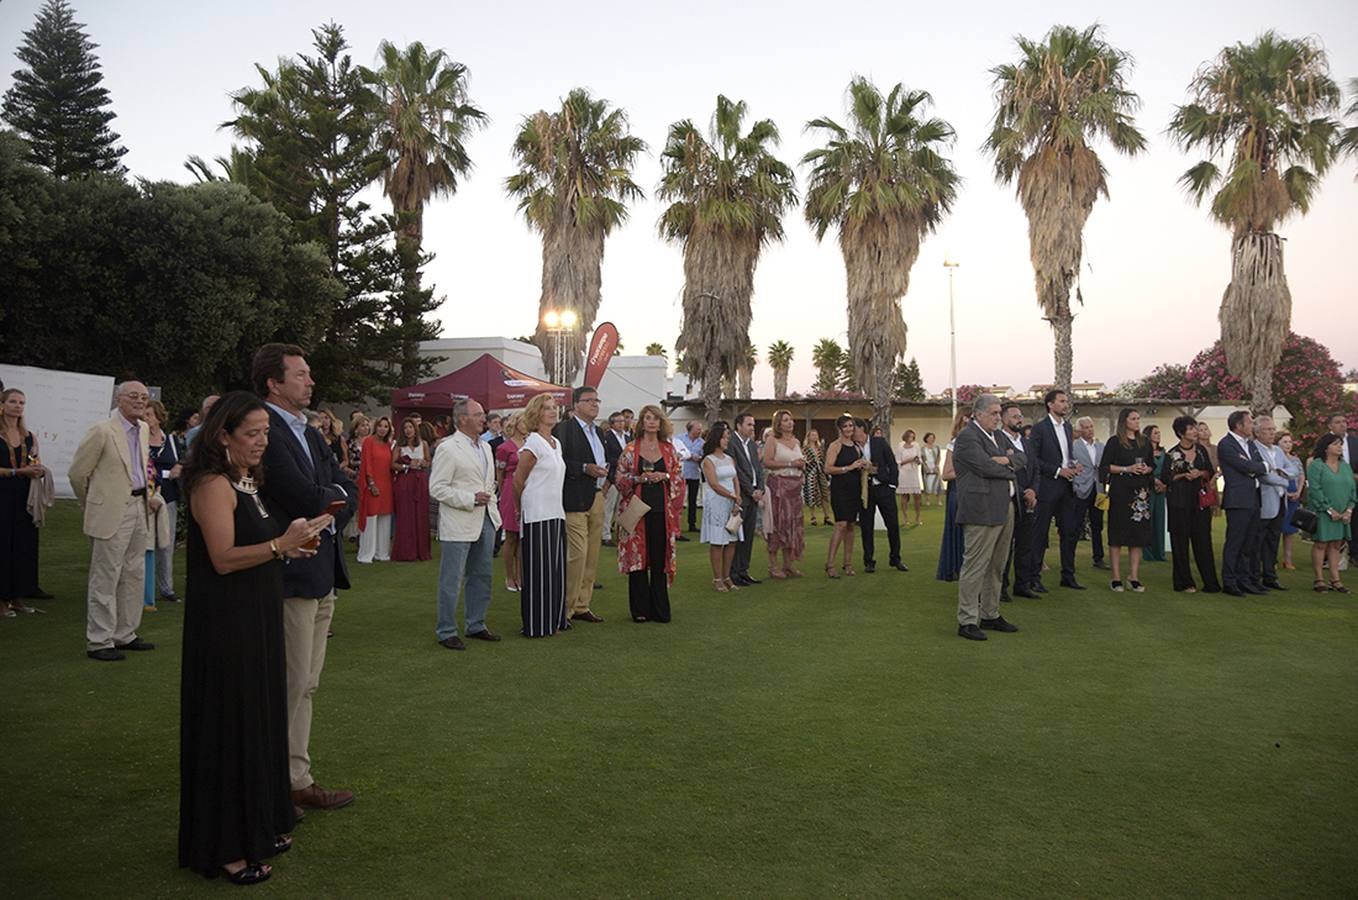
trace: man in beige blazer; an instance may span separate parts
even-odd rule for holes
[[[483,407],[474,400],[459,400],[453,408],[456,431],[440,442],[434,455],[429,482],[430,495],[439,503],[439,534],[441,557],[438,592],[436,638],[441,645],[450,650],[466,650],[465,644],[458,635],[456,612],[459,594],[465,592],[465,637],[497,642],[501,638],[486,627],[485,618],[491,597],[493,548],[501,522],[495,495],[495,466],[490,446],[479,438],[485,418]]]
[[[120,384],[115,393],[116,410],[107,421],[93,426],[81,440],[68,473],[72,488],[83,509],[83,532],[91,539],[92,551],[87,590],[87,657],[101,661],[125,660],[122,650],[147,651],[155,647],[137,636],[142,614],[148,527],[149,503],[159,503],[159,497],[148,498],[147,483],[149,428],[143,420],[150,394],[141,382],[131,381]]]

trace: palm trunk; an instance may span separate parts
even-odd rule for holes
[[[1291,298],[1284,271],[1282,241],[1276,234],[1247,232],[1232,241],[1232,279],[1225,292],[1219,314],[1223,344],[1229,371],[1241,379],[1250,399],[1250,406],[1256,415],[1271,415],[1274,404],[1272,377],[1274,367],[1281,358],[1284,343],[1290,322]]]
[[[721,397],[733,395],[730,384],[746,356],[750,320],[754,270],[759,254],[758,242],[753,235],[734,234],[718,230],[709,230],[691,235],[685,243],[684,257],[685,287],[683,301],[683,325],[675,347],[695,368],[703,373],[701,391],[709,417],[719,415]]]
[[[709,364],[706,368],[702,379],[700,392],[705,408],[706,422],[711,423],[716,421],[720,416],[722,392],[721,386],[723,381],[719,367],[714,364]]]
[[[570,215],[569,203],[560,205],[566,212],[543,233],[542,272],[539,317],[533,340],[542,350],[545,358],[554,353],[558,336],[547,329],[543,322],[546,311],[572,310],[577,316],[577,326],[559,336],[564,346],[564,384],[571,384],[580,370],[585,350],[585,338],[593,326],[601,300],[601,266],[606,236],[601,227],[576,225]]]
[[[878,218],[847,224],[841,231],[840,242],[846,268],[848,295],[848,330],[850,367],[854,385],[872,399],[875,423],[888,430],[892,420],[892,381],[894,370],[907,345],[907,331],[900,304],[908,289],[910,271],[920,251],[920,225],[910,217],[902,215],[894,221]]]
[[[787,386],[788,382],[788,367],[784,366],[779,366],[774,369],[774,394],[776,399],[781,401],[786,399],[788,392]]]
[[[400,385],[407,386],[418,381],[419,342],[423,321],[420,262],[422,251],[422,207],[400,213],[396,239],[396,251],[402,271],[402,293],[396,304],[400,325],[400,338],[398,351],[400,356]]]
[[[752,397],[752,370],[747,367],[741,367],[737,374],[737,397],[741,399],[748,399]]]
[[[1070,395],[1073,375],[1073,352],[1072,333],[1074,316],[1070,313],[1067,300],[1060,304],[1061,310],[1049,319],[1053,331],[1054,345],[1054,383],[1056,387]]]

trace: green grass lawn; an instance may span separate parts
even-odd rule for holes
[[[818,575],[830,529],[811,529],[805,579],[714,594],[702,544],[682,544],[672,624],[631,624],[613,554],[605,548],[594,609],[608,620],[543,642],[518,638],[518,599],[497,582],[489,622],[506,640],[452,654],[433,641],[436,563],[351,566],[356,586],[341,597],[315,715],[312,750],[319,783],[356,790],[358,801],[339,813],[310,812],[260,895],[374,897],[419,896],[1355,896],[1358,886],[1358,597],[1311,593],[1307,572],[1285,573],[1290,592],[1246,599],[1170,593],[1168,562],[1145,566],[1146,594],[1112,594],[1080,553],[1085,593],[1060,590],[1002,608],[1023,631],[977,644],[955,637],[955,586],[933,580],[941,510],[905,536],[907,575],[888,570],[832,582]],[[8,763],[0,780],[0,896],[190,896],[227,888],[176,868],[180,607],[146,615],[142,634],[159,648],[113,665],[85,659],[83,634],[87,550],[72,503],[60,503],[42,534],[42,584],[59,595],[45,614],[0,621],[0,743]]]

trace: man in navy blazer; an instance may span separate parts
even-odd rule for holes
[[[1218,442],[1218,462],[1224,477],[1224,487],[1221,500],[1227,522],[1221,567],[1222,590],[1226,593],[1235,596],[1267,593],[1257,573],[1248,569],[1249,550],[1258,543],[1262,527],[1260,516],[1260,477],[1270,471],[1253,439],[1254,427],[1251,412],[1236,409],[1228,418],[1229,433]]]
[[[1034,580],[1029,589],[1040,593],[1045,592],[1040,576],[1049,538],[1050,525],[1055,519],[1060,540],[1060,582],[1063,587],[1084,590],[1075,578],[1074,563],[1080,524],[1078,517],[1081,507],[1076,501],[1072,484],[1077,472],[1072,451],[1074,438],[1072,426],[1066,419],[1070,408],[1069,398],[1065,391],[1058,388],[1047,392],[1043,399],[1048,414],[1034,424],[1026,447],[1028,460],[1035,469],[1036,504],[1029,569]]]
[[[323,789],[312,778],[309,750],[313,698],[324,665],[328,633],[333,616],[336,590],[350,588],[339,535],[357,508],[357,490],[353,481],[345,474],[319,432],[307,426],[303,410],[310,404],[314,384],[301,347],[273,342],[260,348],[253,361],[252,380],[256,391],[269,407],[270,437],[263,460],[265,479],[260,493],[283,513],[284,521],[321,516],[332,503],[343,502],[330,529],[322,533],[315,557],[288,560],[284,570],[284,632],[287,669],[290,773],[293,804],[300,808],[338,809],[354,801],[351,791]]]
[[[886,438],[870,436],[868,423],[860,418],[855,418],[855,442],[860,452],[871,464],[868,486],[868,501],[860,516],[861,541],[865,572],[870,573],[876,572],[875,553],[875,521],[879,512],[883,520],[888,541],[890,567],[903,572],[910,571],[901,558],[901,539],[896,501],[896,492],[899,476],[899,467],[894,454]]]

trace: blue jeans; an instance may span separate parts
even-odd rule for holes
[[[487,514],[484,518],[480,537],[474,541],[440,541],[441,555],[437,607],[436,637],[441,641],[458,635],[456,612],[458,599],[465,580],[465,627],[468,635],[485,629],[485,617],[491,597],[493,554],[496,531]]]

